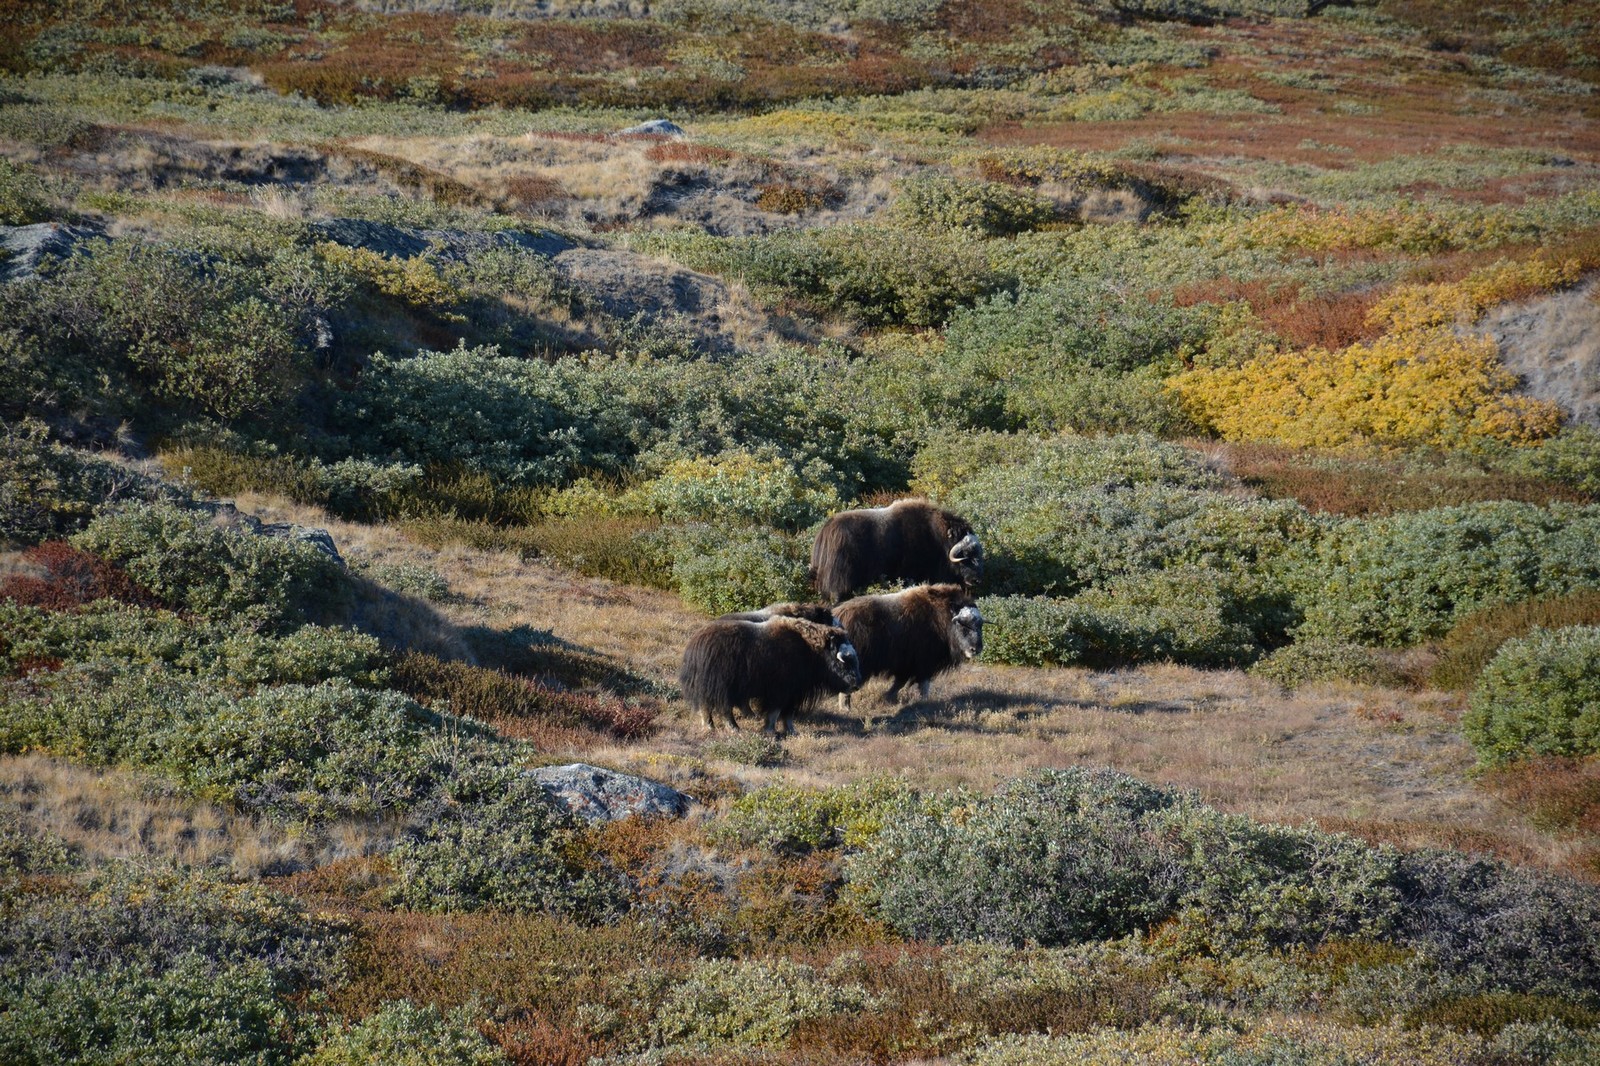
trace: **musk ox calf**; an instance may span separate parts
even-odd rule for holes
[[[772,604],[756,610],[730,613],[719,616],[718,621],[734,621],[763,622],[775,617],[784,617],[797,618],[818,624],[830,626],[834,624],[831,608],[825,604],[806,604],[786,602]]]
[[[693,634],[686,649],[678,678],[686,701],[701,713],[707,729],[715,728],[717,714],[725,715],[732,728],[738,728],[734,707],[751,714],[751,703],[758,703],[765,716],[765,728],[770,731],[780,724],[782,733],[791,732],[793,712],[801,705],[825,693],[849,694],[862,684],[859,657],[844,630],[789,617],[775,616],[763,621],[715,620]]]
[[[954,582],[972,586],[981,577],[982,548],[970,525],[963,519],[924,500],[900,500],[886,507],[846,511],[832,516],[819,531],[811,553],[810,576],[821,597],[834,604],[881,579],[898,579],[913,584]]]
[[[928,695],[932,677],[976,656],[982,649],[982,616],[962,585],[955,584],[917,586],[892,594],[855,597],[835,607],[833,612],[859,653],[863,680],[877,676],[889,676],[893,683],[885,697],[891,702],[898,701],[902,686],[915,679],[924,698]],[[840,707],[849,707],[849,693],[842,693]]]

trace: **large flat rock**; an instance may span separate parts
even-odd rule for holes
[[[554,799],[570,813],[591,822],[607,822],[635,816],[682,817],[693,802],[690,797],[658,782],[582,763],[537,768],[528,772]]]

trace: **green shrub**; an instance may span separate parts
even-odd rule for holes
[[[1485,857],[1433,851],[1401,854],[1397,882],[1403,900],[1397,939],[1425,954],[1446,971],[1467,976],[1480,991],[1513,990],[1520,993],[1563,998],[1593,1009],[1600,1005],[1600,892],[1595,886],[1530,869],[1519,869]]]
[[[1033,475],[1025,465],[984,471],[949,494],[948,506],[969,519],[984,539],[986,550],[985,588],[999,594],[1068,595],[1118,576],[1186,564],[1209,568],[1225,574],[1270,573],[1275,561],[1292,546],[1313,536],[1317,523],[1294,501],[1241,500],[1219,493],[1150,483],[1092,488],[1057,487],[1044,474]]]
[[[575,859],[576,839],[571,819],[557,809],[541,786],[521,768],[480,760],[457,767],[442,779],[415,837],[396,846],[388,855],[400,878],[392,899],[405,906],[424,911],[457,911],[490,908],[509,910],[545,910],[597,920],[614,914],[625,904],[621,883],[605,874],[582,868]]]
[[[731,453],[720,457],[681,460],[670,465],[662,474],[634,490],[646,508],[669,522],[706,522],[773,526],[790,532],[811,526],[844,506],[840,498],[829,486],[812,487],[787,463],[777,459],[761,459],[746,453]]]
[[[1484,607],[1600,586],[1600,560],[1591,547],[1600,537],[1600,508],[1554,504],[1548,507],[1506,502],[1478,504],[1330,523],[1322,537],[1304,542],[1285,563],[1286,580],[1306,618],[1298,634],[1382,646],[1403,646],[1445,634],[1455,622]]]
[[[1567,486],[1596,499],[1600,499],[1600,431],[1585,425],[1572,425],[1563,428],[1557,435],[1535,445],[1514,450],[1502,464],[1514,471]]]
[[[683,1053],[708,1052],[723,1048],[747,1050],[782,1047],[794,1030],[804,1022],[842,1012],[870,1009],[874,1002],[864,989],[853,985],[836,985],[822,979],[811,967],[782,958],[763,961],[727,960],[698,960],[684,976],[668,985],[659,1007],[651,1013],[648,1036],[650,1046]]]
[[[1466,616],[1456,623],[1439,643],[1439,656],[1429,679],[1440,688],[1469,689],[1504,643],[1512,638],[1524,635],[1536,627],[1554,629],[1567,626],[1600,624],[1600,589],[1490,607]]]
[[[1068,275],[1024,286],[1017,294],[1002,293],[952,316],[946,334],[951,359],[975,373],[1003,380],[1013,376],[1064,376],[1077,369],[1096,368],[1126,372],[1172,356],[1186,345],[1197,345],[1206,335],[1208,324],[1204,308],[1178,308],[1168,298],[1152,298],[1141,288],[1117,284],[1100,277],[1087,278]]]
[[[865,326],[940,326],[953,312],[1008,284],[1008,279],[992,270],[984,249],[975,243],[898,227],[858,224],[819,230],[786,231],[762,237],[716,238],[705,235],[659,233],[635,239],[640,250],[673,256],[689,266],[744,280],[771,296],[797,298],[824,310],[860,320]]]
[[[131,499],[159,499],[175,495],[170,488],[122,468],[109,461],[50,442],[46,424],[30,417],[0,425],[0,541],[24,545],[73,532],[86,524],[101,505]]]
[[[232,622],[237,625],[282,628],[332,605],[347,588],[347,577],[337,562],[308,543],[219,527],[202,514],[167,505],[136,504],[100,516],[72,539],[73,545],[120,566],[129,576],[164,602],[204,619]]]
[[[342,1027],[325,1037],[316,1050],[298,1059],[295,1066],[368,1066],[378,1062],[400,1066],[503,1066],[507,1061],[503,1053],[485,1038],[474,1023],[471,1012],[461,1008],[446,1015],[434,1006],[418,1007],[406,1000],[389,1002],[357,1024]]]
[[[463,466],[520,484],[558,484],[581,468],[617,466],[621,459],[605,436],[611,419],[620,416],[599,408],[595,397],[575,391],[567,381],[574,371],[570,366],[501,356],[496,348],[461,348],[448,352],[424,352],[407,360],[374,355],[349,414],[354,438],[368,455],[402,462]]]
[[[1154,926],[1175,912],[1186,877],[1181,855],[1158,832],[1154,817],[1172,807],[1198,808],[1192,797],[1151,787],[1112,771],[1044,771],[1009,783],[992,797],[957,806],[945,813],[911,813],[886,824],[849,868],[852,880],[861,883],[885,918],[904,935],[935,940],[971,940],[1054,945],[1122,935]]]
[[[367,521],[389,517],[399,512],[405,503],[422,492],[423,470],[414,464],[381,464],[359,459],[345,459],[329,464],[317,459],[283,455],[250,455],[216,447],[182,447],[161,454],[162,466],[181,479],[214,496],[234,496],[251,491],[280,494],[300,503],[323,507],[342,518]]]
[[[1024,666],[1077,665],[1085,662],[1086,642],[1079,632],[1083,614],[1071,601],[1044,597],[1004,596],[980,598],[979,605],[984,621],[984,646],[982,655],[983,661]]]
[[[169,1062],[289,1066],[298,1050],[299,1034],[312,1027],[298,1013],[304,995],[342,981],[348,932],[339,922],[311,916],[298,902],[254,886],[225,883],[211,875],[112,864],[81,885],[50,884],[8,893],[0,906],[0,1060],[21,1064]]]
[[[933,233],[956,231],[987,237],[1007,236],[1039,227],[1053,220],[1058,212],[1052,202],[1028,190],[1001,183],[940,176],[927,176],[902,182],[893,210],[900,220],[915,228]]]
[[[1573,626],[1553,630],[1535,629],[1529,636],[1507,640],[1483,671],[1472,693],[1470,707],[1462,722],[1463,731],[1484,763],[1500,763],[1528,756],[1582,756],[1600,753],[1600,626]]]
[[[168,611],[137,608],[102,600],[70,614],[0,603],[0,663],[12,672],[25,662],[54,660],[84,664],[102,660],[124,665],[157,664],[247,689],[262,685],[293,683],[311,684],[340,677],[362,687],[380,687],[385,680],[384,655],[376,639],[352,630],[308,625],[279,636],[239,629],[227,622],[187,621]]]
[[[937,812],[903,814],[886,824],[848,868],[887,920],[904,934],[921,938],[1055,944],[1122,935],[1179,917],[1178,933],[1191,947],[1221,954],[1319,944],[1330,938],[1381,937],[1394,932],[1401,902],[1395,852],[1317,830],[1264,825],[1203,806],[1193,794],[1153,787],[1112,770],[1043,771],[1010,782],[992,797],[949,804]]]
[[[1332,680],[1345,680],[1374,685],[1393,685],[1400,679],[1375,652],[1358,644],[1307,637],[1276,650],[1252,666],[1251,674],[1273,681],[1287,689],[1294,689],[1306,684]]]
[[[310,355],[300,339],[297,313],[265,296],[254,270],[230,261],[207,262],[180,248],[124,240],[87,242],[50,273],[18,282],[0,292],[0,316],[40,344],[62,407],[87,403],[103,416],[116,417],[148,410],[150,402],[171,405],[178,413],[208,415],[227,420],[270,413],[302,386]]]
[[[904,783],[893,779],[877,779],[824,789],[813,789],[777,784],[740,797],[733,803],[714,832],[719,839],[741,846],[796,853],[841,846],[860,848],[902,812],[919,804],[914,794]]]
[[[694,525],[664,532],[672,538],[672,578],[684,600],[712,614],[749,610],[773,602],[804,600],[811,594],[806,574],[810,540],[759,529],[735,530]]]
[[[24,821],[13,807],[0,802],[0,880],[19,875],[59,874],[71,869],[74,864],[74,855],[60,839],[38,832]]]
[[[42,180],[7,160],[0,160],[0,225],[14,226],[31,224],[45,221],[50,217],[52,196]]]

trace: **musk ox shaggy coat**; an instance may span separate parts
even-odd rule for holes
[[[914,679],[926,698],[933,677],[977,655],[982,649],[982,616],[962,585],[953,584],[918,586],[891,594],[856,597],[836,606],[833,612],[857,649],[864,679],[879,676],[890,676],[893,684],[885,696],[891,703],[898,700],[902,686]],[[840,698],[842,707],[850,704],[846,693]]]
[[[678,679],[689,706],[699,710],[707,728],[715,728],[717,713],[725,715],[732,728],[738,728],[734,707],[750,713],[752,703],[760,704],[768,731],[780,724],[783,733],[791,732],[793,712],[801,705],[825,693],[847,694],[860,686],[862,679],[857,653],[843,629],[777,615],[765,621],[715,620],[695,633],[687,645]]]
[[[912,584],[954,582],[971,585],[981,577],[982,549],[969,524],[963,519],[924,500],[900,500],[886,507],[845,511],[831,517],[819,531],[812,549],[810,575],[821,597],[834,604],[881,579],[898,579]]]
[[[718,621],[737,621],[760,622],[776,617],[784,617],[797,618],[818,624],[830,626],[834,624],[831,608],[825,604],[784,602],[772,604],[756,610],[730,613],[719,616]]]

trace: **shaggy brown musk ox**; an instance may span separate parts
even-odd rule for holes
[[[983,618],[964,587],[957,584],[919,585],[896,593],[856,597],[836,606],[833,612],[859,653],[863,679],[887,675],[893,682],[885,697],[891,702],[898,701],[902,687],[909,681],[917,681],[923,697],[927,697],[932,678],[978,655],[982,649]],[[849,707],[848,693],[841,695],[841,707]]]
[[[700,711],[707,729],[716,727],[716,714],[723,714],[734,729],[738,728],[734,707],[751,714],[751,703],[758,703],[765,715],[765,729],[791,732],[794,710],[825,693],[847,694],[860,686],[862,679],[858,654],[843,629],[778,615],[764,621],[714,620],[695,633],[686,647],[678,679],[689,706]]]
[[[958,516],[921,499],[901,500],[885,507],[845,511],[831,517],[819,530],[811,553],[810,576],[821,597],[834,604],[883,578],[915,584],[955,582],[971,586],[981,577],[983,550],[969,523]]]

